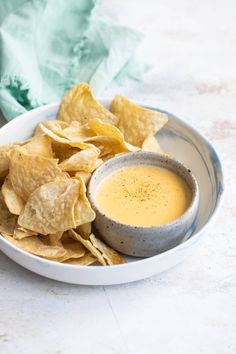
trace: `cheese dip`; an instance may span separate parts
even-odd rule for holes
[[[122,168],[112,173],[103,179],[97,188],[95,197],[98,208],[107,216],[112,219],[121,223],[136,226],[156,226],[170,222],[178,218],[185,212],[189,205],[191,200],[191,192],[186,182],[179,176],[166,168],[147,165],[134,165]]]

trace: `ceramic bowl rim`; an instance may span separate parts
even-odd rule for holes
[[[94,272],[98,271],[102,273],[108,272],[115,268],[118,269],[126,267],[132,268],[138,263],[146,264],[152,262],[153,258],[158,258],[160,259],[175,252],[189,246],[197,240],[200,236],[212,223],[215,219],[222,205],[224,192],[224,172],[222,164],[217,151],[213,144],[209,142],[207,138],[189,123],[187,123],[183,120],[170,112],[159,108],[147,105],[140,101],[135,100],[135,103],[147,108],[164,113],[173,118],[178,122],[182,124],[185,128],[190,129],[198,136],[214,155],[218,165],[221,181],[221,188],[218,194],[215,206],[212,213],[206,223],[194,234],[187,240],[177,246],[157,255],[142,259],[138,259],[128,263],[116,265],[111,265],[108,267],[100,267],[91,265],[86,267],[79,265],[75,266],[70,264],[61,263],[41,258],[27,252],[12,244],[8,241],[0,234],[1,241],[16,252],[47,266],[51,266],[52,265],[58,268],[78,269],[83,272],[87,271]],[[51,109],[58,110],[61,101],[56,101],[56,102],[45,105],[24,113],[9,122],[1,128],[2,133],[10,128],[8,127],[14,126],[16,122],[22,119],[26,116],[31,116],[33,112],[36,113],[45,114],[45,119],[47,118],[46,114]],[[98,101],[110,102],[112,98],[106,97],[100,97]]]
[[[175,158],[158,153],[143,151],[136,152],[131,152],[119,155],[114,157],[107,161],[96,169],[92,175],[87,188],[88,198],[91,203],[93,208],[100,213],[100,216],[109,222],[116,225],[120,228],[124,230],[135,230],[138,232],[154,232],[152,231],[160,232],[178,225],[182,222],[186,221],[191,213],[198,206],[199,194],[199,189],[198,184],[196,178],[190,169],[181,162]],[[134,161],[138,161],[137,156],[139,155],[146,156],[152,156],[154,161],[156,159],[160,161],[163,160],[167,160],[179,166],[182,171],[189,174],[193,188],[192,196],[191,201],[185,212],[176,219],[170,222],[163,224],[159,225],[147,226],[137,226],[123,223],[118,221],[111,218],[101,211],[96,203],[95,199],[95,195],[96,191],[92,192],[91,189],[97,174],[103,170],[110,167],[109,165],[115,162],[115,164],[124,159],[130,156]],[[99,182],[98,184],[95,188],[99,187]],[[153,166],[151,165],[147,163],[148,166]]]

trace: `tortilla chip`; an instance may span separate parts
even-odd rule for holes
[[[44,235],[55,233],[62,231],[64,231],[79,225],[78,218],[78,206],[77,204],[80,191],[80,184],[77,179],[59,179],[55,181],[44,184],[34,191],[30,196],[18,220],[19,225]],[[83,214],[83,209],[80,213]],[[87,222],[92,220],[86,220]]]
[[[9,174],[10,180],[15,191],[23,200],[27,200],[30,194],[40,186],[44,184],[54,180],[55,178],[64,177],[65,175],[58,166],[56,159],[50,159],[40,156],[33,155],[29,155],[23,147],[12,150],[10,154],[10,159]]]
[[[86,252],[85,248],[81,243],[76,241],[77,242],[71,242],[64,244],[63,245],[66,252],[65,256],[59,261],[62,262],[63,262],[67,260],[68,259],[76,259],[80,258],[84,256]]]
[[[85,248],[89,250],[94,257],[98,260],[98,262],[105,266],[108,264],[106,262],[102,255],[92,243],[90,240],[85,240],[83,237],[73,230],[68,231],[68,232],[71,236],[73,238],[76,240],[77,240],[83,244]]]
[[[59,164],[60,163],[65,160],[72,156],[74,154],[80,151],[80,150],[81,149],[72,147],[69,145],[63,144],[55,142],[53,142],[52,144],[52,148],[56,159],[57,158],[59,160]]]
[[[162,154],[163,152],[163,151],[160,146],[160,145],[157,140],[154,136],[150,136],[143,142],[142,149],[144,151],[146,151],[158,153]]]
[[[84,239],[88,239],[92,231],[92,223],[90,222],[91,223],[86,223],[81,225],[76,228],[76,232],[80,234]]]
[[[79,171],[92,172],[96,169],[97,165],[97,160],[100,153],[98,149],[94,147],[93,149],[82,150],[74,154],[67,159],[61,162],[59,165],[62,171]]]
[[[87,197],[86,192],[86,188],[84,183],[82,179],[78,176],[75,178],[73,178],[73,180],[77,180],[79,182],[80,186],[79,196],[74,208],[74,215],[76,226],[78,226],[91,222],[95,219],[96,215],[94,211],[92,209]]]
[[[44,129],[43,131],[42,126],[53,133],[55,135],[60,138],[65,138],[69,140],[75,140],[82,141],[81,142],[90,137],[94,135],[93,134],[86,124],[85,125],[81,125],[78,121],[73,121],[69,124],[65,122],[58,120],[54,120],[56,121],[44,121],[40,123],[39,124],[36,130],[36,135],[37,137],[39,131],[40,135],[45,134]]]
[[[1,233],[5,233],[9,235],[13,235],[17,222],[17,216],[10,213],[5,202],[1,192],[0,193],[0,231]]]
[[[94,234],[91,234],[88,240],[85,240],[83,237],[73,230],[70,230],[68,233],[75,239],[79,241],[91,252],[93,256],[97,258],[98,262],[102,264],[103,265],[121,264],[126,262],[125,258],[117,252],[109,247],[103,243],[100,239],[96,238]]]
[[[55,259],[53,259],[54,261],[63,262],[69,259],[77,258],[81,258],[85,255],[86,251],[85,247],[79,242],[78,241],[71,238],[68,234],[68,232],[63,232],[65,233],[60,233],[52,234],[45,236],[43,236],[43,241],[50,245],[63,247],[65,251],[65,253],[62,257],[58,257]]]
[[[108,265],[121,264],[126,263],[124,256],[123,256],[116,251],[109,247],[103,242],[100,239],[96,238],[94,234],[91,234],[89,238],[94,247],[96,247],[102,254],[103,258],[107,261]]]
[[[4,177],[8,174],[9,166],[9,158],[8,153],[13,149],[19,145],[13,144],[6,144],[8,145],[4,145],[0,146],[0,177]]]
[[[16,239],[20,240],[21,239],[26,238],[24,237],[36,236],[37,234],[36,232],[23,228],[19,226],[17,226],[14,231],[13,238]]]
[[[120,142],[112,138],[103,136],[94,136],[94,137],[89,139],[89,142],[96,146],[100,151],[100,158],[102,158],[107,155],[110,154],[114,155],[121,152],[126,152],[120,143]]]
[[[63,263],[75,265],[87,266],[97,262],[97,259],[93,257],[91,253],[89,252],[87,252],[83,257],[79,258],[72,258],[65,261]]]
[[[62,130],[63,129],[68,127],[69,126],[68,123],[58,120],[47,120],[40,122],[37,127],[35,131],[34,137],[35,136],[41,136],[45,134],[43,130],[42,130],[40,125],[42,124],[47,128],[52,131],[56,134],[59,134]]]
[[[104,161],[102,160],[104,159],[98,158],[96,161],[96,165],[95,169],[96,169],[101,165],[102,165]]]
[[[31,155],[39,155],[48,158],[53,158],[54,156],[52,148],[52,144],[50,139],[46,136],[35,136],[37,137],[33,137],[28,143],[24,145],[24,150],[25,150]]]
[[[79,180],[67,178],[69,179],[58,179],[52,182],[43,185],[37,189],[30,196],[18,220],[19,225],[44,235],[51,234],[77,227],[81,224],[93,221],[96,216],[89,203],[85,193],[85,187]]]
[[[110,159],[116,156],[120,155],[120,153],[116,154],[108,154],[104,156],[103,157],[103,162],[105,162]]]
[[[47,235],[49,243],[52,245],[61,245],[61,239],[63,235],[63,232],[59,231],[61,232],[59,232],[52,234]]]
[[[119,152],[126,151],[136,151],[140,150],[140,149],[126,142],[125,142],[123,133],[116,127],[108,123],[106,123],[102,122],[99,118],[95,118],[91,120],[90,119],[89,125],[88,123],[90,129],[96,133],[97,135],[114,139],[115,141],[119,143],[120,147]],[[91,142],[93,140],[91,137],[91,139],[86,140]]]
[[[20,240],[17,240],[10,236],[4,235],[4,239],[5,238],[10,242],[21,249],[35,255],[47,258],[56,258],[61,257],[67,252],[62,247],[47,245],[42,242],[39,237],[35,236],[32,236],[24,238]]]
[[[87,83],[80,83],[75,86],[67,92],[62,101],[60,107],[57,119],[68,122],[74,121],[78,121],[82,125],[88,122],[93,118],[96,117],[100,118],[102,121],[117,125],[118,121],[117,117],[114,115],[104,107],[94,98],[90,88]]]
[[[40,127],[44,133],[46,135],[51,138],[53,142],[55,142],[71,146],[72,147],[83,149],[88,149],[93,148],[93,145],[86,143],[83,142],[83,139],[78,138],[70,139],[63,137],[60,136],[55,133],[51,130],[47,128],[44,124],[40,124]]]
[[[155,111],[150,110],[137,105],[123,96],[119,95],[112,100],[111,109],[114,114],[119,118],[119,122],[118,127],[124,135],[125,140],[129,143],[142,148],[143,143],[147,137],[155,135],[167,122],[168,118],[166,114]]]
[[[77,171],[79,172],[76,172],[74,177],[77,178],[78,176],[78,178],[83,180],[84,184],[87,186],[89,181],[91,177],[91,173],[82,171]]]
[[[89,128],[87,124],[83,125],[82,125],[77,121],[72,121],[69,125],[69,126],[63,129],[60,132],[56,133],[60,136],[68,139],[71,140],[80,139],[78,140],[84,141],[94,135],[92,131]]]
[[[12,214],[19,215],[21,212],[25,204],[24,200],[17,194],[13,188],[11,181],[8,174],[2,186],[2,194],[6,204],[9,210]]]

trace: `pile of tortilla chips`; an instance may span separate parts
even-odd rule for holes
[[[0,195],[0,232],[7,240],[22,249],[33,254],[50,260],[79,265],[87,265],[98,263],[106,265],[125,263],[124,257],[106,245],[92,233],[92,223],[96,216],[90,205],[86,195],[86,186],[93,172],[105,161],[121,153],[143,150],[163,153],[154,135],[168,120],[165,114],[149,110],[138,106],[122,96],[117,96],[113,99],[110,112],[95,100],[88,85],[84,83],[77,85],[66,94],[61,104],[56,120],[43,121],[38,125],[32,138],[24,142],[0,146],[0,177],[2,185]]]

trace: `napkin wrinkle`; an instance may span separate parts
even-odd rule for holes
[[[59,100],[67,90],[79,82],[88,82],[94,91],[98,95],[114,82],[120,83],[124,78],[141,76],[145,69],[134,61],[136,50],[144,38],[142,34],[132,29],[117,25],[97,12],[98,0],[32,0],[25,1],[17,0],[9,0],[12,6],[6,5],[6,0],[2,0],[4,4],[0,6],[5,12],[0,18],[3,18],[0,30],[1,40],[0,65],[0,107],[5,117],[9,120],[26,111],[42,105]]]

